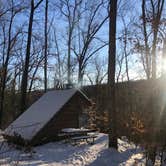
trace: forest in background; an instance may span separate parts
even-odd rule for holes
[[[12,121],[27,108],[31,100],[32,94],[39,96],[35,92],[43,90],[45,92],[49,89],[62,87],[66,84],[73,84],[77,87],[81,87],[85,85],[100,85],[108,82],[108,86],[106,98],[111,98],[110,105],[105,105],[111,114],[105,117],[111,118],[111,133],[113,144],[117,147],[116,139],[118,134],[116,136],[117,112],[115,94],[115,83],[127,81],[144,79],[153,81],[165,75],[166,67],[166,39],[165,0],[109,0],[99,0],[95,1],[91,0],[32,0],[28,1],[24,0],[0,0],[0,97],[0,127],[5,126],[6,121]],[[126,82],[127,95],[126,100],[131,99],[131,89]],[[159,109],[153,104],[155,99],[149,100],[148,106],[152,105],[155,110]],[[128,110],[133,111],[136,106],[136,103]],[[155,116],[152,116],[151,122],[153,122]],[[145,111],[151,110],[149,107]],[[141,114],[140,118],[145,116]],[[137,114],[136,118],[140,117]]]
[[[108,1],[102,0],[93,1],[83,0],[76,0],[72,1],[68,0],[55,1],[51,0],[33,0],[29,1],[15,0],[11,0],[7,1],[1,0],[0,5],[0,86],[0,114],[2,114],[5,100],[5,93],[10,93],[13,99],[16,93],[21,93],[21,108],[22,112],[26,106],[25,100],[30,92],[34,90],[53,88],[66,84],[74,83],[78,87],[85,85],[90,85],[106,83],[108,74],[107,70],[108,66],[108,52],[109,36],[108,31],[109,5]],[[115,77],[116,82],[120,82],[132,80],[147,79],[159,77],[164,73],[166,64],[165,56],[166,48],[165,7],[164,0],[147,0],[137,1],[139,0],[130,1],[120,0],[117,7],[116,56],[116,73]]]

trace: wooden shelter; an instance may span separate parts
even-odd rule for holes
[[[20,144],[25,144],[35,145],[45,143],[53,140],[57,140],[58,133],[64,128],[75,128],[79,127],[79,116],[83,110],[88,108],[91,104],[91,103],[87,96],[78,89],[68,89],[64,90],[58,90],[50,91],[46,93],[38,100],[33,104],[22,114],[5,130],[4,135],[7,139],[15,143]]]

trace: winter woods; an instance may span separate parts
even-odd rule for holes
[[[26,109],[31,102],[34,90],[39,92],[34,94],[39,96],[42,90],[46,91],[53,88],[60,88],[67,84],[73,84],[77,87],[81,87],[87,85],[99,85],[104,83],[108,83],[108,96],[112,99],[110,105],[106,106],[110,112],[110,116],[114,117],[111,122],[113,128],[111,128],[114,134],[111,142],[116,146],[116,123],[115,92],[115,83],[120,82],[145,79],[146,80],[155,80],[165,75],[166,69],[166,39],[165,0],[130,0],[126,2],[125,0],[95,0],[32,0],[28,1],[24,0],[0,0],[0,125],[3,127]],[[125,88],[128,88],[128,103],[130,100],[130,87],[127,83]]]

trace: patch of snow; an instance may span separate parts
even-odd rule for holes
[[[70,133],[71,132],[85,132],[83,131],[87,132],[85,131],[90,131],[90,129],[80,128],[66,128],[62,129],[62,132]]]
[[[133,144],[131,144],[124,140],[118,139],[119,147],[118,151],[114,149],[108,149],[108,135],[100,133],[96,140],[94,145],[90,145],[85,143],[81,143],[75,147],[69,143],[59,142],[54,142],[50,143],[40,146],[34,148],[35,153],[26,153],[22,151],[11,148],[11,152],[6,152],[2,157],[0,152],[0,165],[5,166],[11,165],[11,163],[16,163],[19,159],[19,165],[22,166],[74,166],[129,166],[137,165],[138,166],[145,165],[145,160],[143,154],[143,150],[137,147]]]

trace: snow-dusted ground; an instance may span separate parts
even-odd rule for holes
[[[31,153],[26,153],[20,150],[17,150],[12,146],[7,145],[3,140],[1,140],[0,153],[0,165],[5,166],[11,165],[32,166],[40,166],[38,165],[45,166],[82,166],[86,165],[91,166],[134,166],[144,165],[145,161],[141,150],[140,148],[136,148],[134,144],[130,144],[124,140],[118,140],[119,146],[118,151],[112,149],[108,149],[108,136],[104,134],[99,134],[99,135],[94,145],[89,145],[85,143],[79,144],[81,145],[74,146],[68,143],[60,142],[49,143],[44,145],[40,146],[34,148]]]

